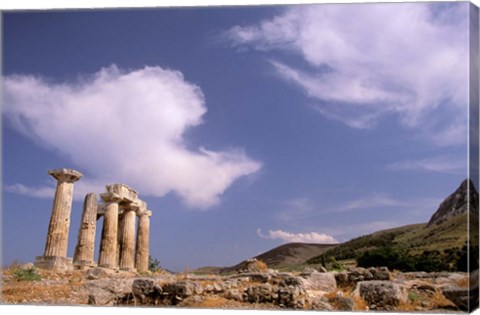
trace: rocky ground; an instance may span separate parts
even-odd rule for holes
[[[89,305],[130,306],[216,308],[334,310],[348,311],[352,310],[407,311],[453,312],[466,310],[468,300],[468,275],[464,273],[427,273],[423,272],[405,273],[391,272],[385,268],[353,268],[347,271],[337,272],[320,272],[311,268],[299,273],[280,272],[273,270],[259,270],[255,268],[247,268],[227,275],[215,275],[187,273],[175,274],[160,272],[143,275],[126,272],[117,272],[99,268],[82,271],[53,272],[37,270],[42,280],[19,279],[18,270],[28,270],[33,266],[27,265],[13,267],[3,270],[2,303],[9,304]],[[478,281],[474,281],[473,285],[478,289]],[[478,279],[478,273],[473,278]]]

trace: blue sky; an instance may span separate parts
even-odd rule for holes
[[[277,6],[37,12],[12,12],[4,14],[3,61],[4,82],[3,121],[3,264],[16,260],[29,261],[42,254],[51,211],[55,183],[46,173],[51,168],[72,167],[85,175],[76,185],[68,254],[73,257],[84,195],[89,192],[102,193],[105,183],[122,182],[137,190],[153,213],[151,224],[151,256],[158,258],[164,267],[178,271],[208,265],[231,265],[288,241],[339,242],[380,229],[427,221],[444,198],[453,191],[467,175],[468,44],[468,3]],[[97,253],[101,224],[97,223]]]

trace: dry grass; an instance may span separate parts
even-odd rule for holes
[[[63,284],[55,284],[46,286],[44,283],[18,282],[13,285],[4,285],[2,288],[2,302],[8,304],[23,304],[27,303],[34,304],[61,304],[65,305],[80,304],[87,304],[87,298],[75,298],[75,294],[76,289],[80,289],[79,285],[73,285],[69,283]]]
[[[367,304],[361,297],[357,296],[352,296],[352,298],[354,302],[355,305],[354,310],[357,311],[364,311],[368,310],[368,306]]]
[[[469,279],[467,275],[466,277],[465,277],[461,279],[456,280],[455,283],[458,287],[463,288],[469,288]]]
[[[267,272],[268,268],[267,264],[260,260],[256,260],[255,263],[256,268],[262,272]]]
[[[84,274],[80,271],[74,271],[59,273],[38,269],[36,270],[43,281],[22,281],[17,278],[15,273],[19,270],[19,264],[13,264],[2,270],[2,285],[1,290],[2,303],[11,304],[60,304],[64,305],[83,304],[87,304],[87,297],[79,293],[83,291],[84,285]]]
[[[410,291],[408,294],[408,299],[405,301],[401,301],[395,310],[409,312],[421,310],[431,310],[450,307],[455,307],[454,303],[445,298],[441,292],[438,290],[430,294],[424,293],[426,292]]]
[[[354,295],[351,288],[342,288],[341,290],[333,291],[326,294],[324,296],[334,308],[335,309],[339,310],[341,306],[336,299],[336,297],[340,295],[344,297],[350,298],[353,300],[354,304],[354,310],[357,311],[364,311],[368,310],[368,306],[366,302],[360,297],[356,295]]]
[[[279,309],[275,306],[270,304],[253,304],[241,302],[236,301],[227,299],[216,295],[211,296],[206,296],[200,301],[196,301],[190,298],[185,300],[181,303],[176,306],[181,307],[204,308],[213,309],[270,309]]]

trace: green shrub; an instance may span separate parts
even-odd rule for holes
[[[149,270],[153,272],[157,271],[161,269],[159,260],[155,259],[151,256],[149,256],[148,267]]]
[[[15,273],[15,278],[19,281],[39,281],[41,280],[41,276],[40,276],[35,268],[31,268],[27,269],[19,269],[15,270],[14,275]]]
[[[376,267],[385,266],[392,270],[395,269],[402,271],[424,271],[428,272],[445,271],[467,271],[468,258],[470,261],[471,270],[478,269],[478,249],[465,243],[462,249],[457,248],[445,249],[442,253],[437,250],[426,250],[420,255],[410,255],[407,250],[399,248],[387,247],[379,248],[364,252],[356,258],[357,265],[361,267]]]

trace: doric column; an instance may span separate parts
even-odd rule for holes
[[[135,222],[136,214],[133,208],[126,208],[124,211],[123,217],[121,237],[120,244],[120,259],[119,266],[121,270],[135,271]]]
[[[149,231],[151,211],[147,211],[138,213],[139,217],[137,233],[136,252],[135,262],[135,266],[138,272],[144,272],[148,271],[149,247]]]
[[[67,250],[73,194],[73,190],[74,182],[78,181],[83,176],[80,172],[70,169],[62,169],[49,170],[48,174],[57,179],[57,185],[54,200],[45,247],[44,256],[37,257],[36,264],[38,267],[48,269],[71,269],[71,259],[67,259]]]
[[[95,237],[97,213],[97,196],[94,192],[86,195],[83,210],[82,219],[78,236],[78,242],[76,247],[73,261],[76,268],[82,268],[85,266],[95,266],[94,257],[94,251]]]
[[[104,214],[104,218],[102,234],[101,238],[100,251],[98,265],[100,267],[110,268],[114,269],[118,267],[116,263],[117,249],[118,218],[119,210],[119,203],[122,199],[117,194],[112,193],[101,194],[102,201],[106,202]]]
[[[124,210],[123,209],[119,209],[118,223],[117,242],[117,243],[116,264],[119,265],[120,263],[120,257],[122,249],[121,246],[122,239],[123,233],[124,214]]]

